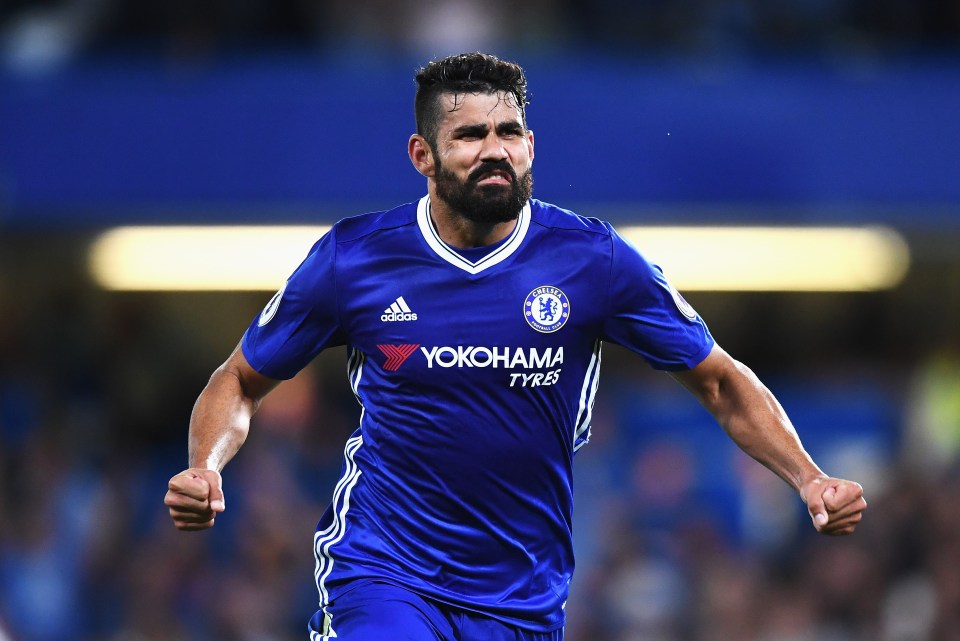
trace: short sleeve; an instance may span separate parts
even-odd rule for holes
[[[336,252],[335,231],[331,230],[314,245],[306,258],[246,330],[241,345],[245,357],[257,371],[271,378],[289,379],[302,369],[324,348],[344,344],[338,310],[336,286]]]
[[[656,369],[671,371],[689,369],[700,363],[711,351],[714,341],[704,321],[668,281],[659,267],[647,261],[635,247],[610,228],[611,256],[611,269],[608,299],[608,313],[604,324],[603,338],[638,353]]]

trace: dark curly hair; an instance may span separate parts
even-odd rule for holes
[[[515,63],[502,60],[493,55],[477,52],[454,55],[432,61],[418,71],[415,78],[417,85],[415,100],[415,113],[417,132],[435,149],[439,125],[443,117],[439,97],[443,94],[453,93],[455,97],[467,93],[511,93],[520,112],[522,123],[526,128],[527,82],[523,69]]]

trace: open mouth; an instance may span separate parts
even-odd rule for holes
[[[512,177],[509,172],[501,170],[493,170],[482,174],[478,177],[477,182],[480,185],[495,185],[499,184],[504,185],[508,185],[512,183]]]

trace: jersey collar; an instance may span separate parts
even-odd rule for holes
[[[430,248],[441,258],[452,265],[472,274],[477,274],[501,262],[513,254],[522,243],[528,230],[531,218],[531,210],[529,201],[524,205],[519,214],[515,228],[505,242],[485,256],[475,262],[470,261],[458,253],[442,240],[431,222],[430,211],[431,205],[429,195],[422,197],[418,204],[417,217],[420,231]]]

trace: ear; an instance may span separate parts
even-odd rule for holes
[[[426,177],[431,178],[435,176],[435,164],[433,152],[425,138],[418,134],[413,134],[408,141],[408,155],[413,165],[417,171]]]
[[[532,129],[527,131],[526,139],[530,161],[532,162],[534,158],[534,135]]]

